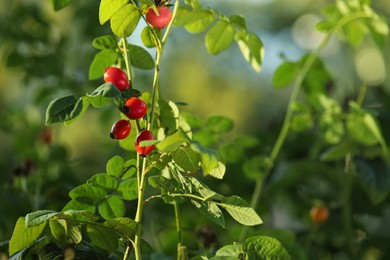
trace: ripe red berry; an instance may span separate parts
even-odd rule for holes
[[[156,14],[152,7],[149,7],[146,13],[146,21],[151,25],[159,29],[163,29],[164,27],[168,25],[172,18],[172,14],[170,9],[166,6],[157,6],[157,8],[159,15]]]
[[[119,68],[115,67],[109,67],[105,70],[104,77],[104,81],[113,83],[120,91],[126,90],[126,89],[130,88],[130,84],[129,83],[128,78],[125,72]]]
[[[131,129],[131,125],[129,121],[127,120],[122,120],[124,119],[120,120],[119,120],[114,123],[111,129],[110,136],[112,139],[116,139],[120,140],[126,138],[130,133]]]
[[[135,144],[136,150],[140,156],[145,157],[152,152],[155,146],[156,145],[146,146],[140,146],[140,142],[148,140],[155,140],[155,139],[151,131],[147,130],[142,130],[138,135],[136,139]]]
[[[313,222],[318,225],[321,224],[327,220],[329,216],[329,212],[327,208],[325,206],[321,205],[316,205],[318,206],[313,206],[310,211],[310,217]]]
[[[147,111],[147,107],[146,103],[142,100],[136,97],[132,97],[128,99],[127,99],[122,110],[122,111],[129,119],[133,119],[135,120],[144,117]]]

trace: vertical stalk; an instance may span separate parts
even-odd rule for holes
[[[353,236],[352,218],[351,197],[352,187],[353,183],[352,168],[352,157],[351,153],[347,153],[345,157],[345,179],[343,199],[343,206],[342,210],[343,218],[343,222],[344,232],[346,236],[347,246],[350,256],[353,260],[356,257],[355,252],[356,252],[353,245],[353,241],[355,240]]]
[[[183,245],[183,241],[181,229],[180,215],[179,206],[177,202],[174,202],[175,219],[176,225],[176,229],[178,237],[177,252],[177,260],[183,260],[187,259],[186,247]]]
[[[273,164],[279,154],[287,136],[290,127],[293,114],[293,106],[297,99],[303,82],[310,69],[314,62],[317,58],[322,50],[329,40],[331,36],[331,32],[328,32],[322,40],[318,47],[308,56],[293,85],[288,104],[287,109],[281,129],[269,157]],[[256,209],[258,202],[259,204],[260,197],[264,182],[269,176],[271,174],[272,166],[256,181],[256,185],[252,196],[250,205],[255,209]],[[244,226],[241,233],[240,238],[241,243],[245,239],[249,230],[249,226]]]
[[[156,53],[154,74],[152,90],[152,102],[150,110],[150,115],[147,122],[147,129],[149,130],[153,129],[153,124],[156,111],[155,112],[159,96],[160,66],[161,58],[163,53],[164,47],[170,33],[173,22],[178,9],[179,4],[179,0],[176,0],[174,7],[174,10],[172,15],[172,19],[166,29],[161,41],[161,39],[155,39],[156,43]],[[141,157],[137,155],[137,167],[138,189],[138,196],[137,209],[136,213],[135,220],[137,224],[136,232],[133,245],[134,245],[134,249],[135,255],[136,260],[141,260],[141,230],[142,216],[144,205],[144,200],[146,180],[147,170],[146,172],[147,162],[146,158],[143,158],[142,165],[141,167],[140,163]],[[133,78],[130,61],[127,54],[127,48],[124,48],[125,54],[125,61],[128,74],[131,79]],[[124,256],[124,260],[128,258],[130,249],[133,244],[129,243],[126,249]],[[126,46],[125,42],[126,40],[124,38],[124,46]],[[133,5],[135,3],[132,1]]]
[[[123,52],[126,68],[126,70],[129,80],[134,81],[134,77],[132,68],[131,63],[131,62],[127,48],[127,40],[126,38],[122,38]]]

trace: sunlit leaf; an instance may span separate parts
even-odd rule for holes
[[[34,212],[33,212],[26,215],[26,227],[36,226],[46,222],[48,220],[62,213],[50,210],[39,210]]]
[[[137,9],[133,4],[126,4],[119,9],[118,12],[115,13],[111,19],[111,28],[114,34],[118,36],[119,37],[125,37],[130,36],[137,26],[141,16],[140,12]]]
[[[99,8],[99,21],[101,25],[108,21],[114,15],[129,1],[125,0],[101,0]]]
[[[24,217],[20,217],[17,221],[16,225],[15,225],[13,233],[9,243],[9,255],[11,256],[15,254],[17,252],[31,245],[39,238],[43,231],[45,227],[47,222],[43,222],[42,224],[36,226],[26,227],[25,224],[25,219]]]
[[[262,62],[264,55],[264,48],[263,44],[261,40],[256,34],[252,32],[240,31],[240,32],[236,34],[236,40],[239,46],[241,52],[246,61],[247,61],[256,72],[260,72],[262,67]]]
[[[234,39],[235,31],[233,26],[227,22],[225,21],[219,21],[207,32],[205,40],[206,46],[207,49],[209,53],[213,55],[217,54],[226,49],[231,45]]]

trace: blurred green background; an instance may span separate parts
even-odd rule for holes
[[[75,1],[62,11],[54,12],[49,0],[2,0],[0,7],[0,144],[0,240],[10,239],[17,217],[40,208],[59,210],[67,203],[69,190],[94,174],[104,170],[107,159],[116,154],[127,155],[109,136],[111,125],[118,117],[118,113],[109,108],[97,111],[92,108],[79,120],[69,126],[59,124],[46,127],[44,121],[46,107],[52,99],[71,93],[80,96],[100,85],[103,80],[88,81],[88,68],[96,51],[90,44],[95,37],[110,33],[109,24],[102,26],[98,23],[98,0]],[[316,47],[322,35],[313,28],[321,19],[321,8],[334,1],[318,0],[211,0],[201,2],[206,6],[212,7],[227,15],[240,14],[246,17],[248,28],[260,36],[265,46],[265,54],[262,73],[257,74],[245,62],[236,46],[214,57],[208,54],[204,45],[204,36],[188,34],[183,28],[174,28],[162,61],[162,98],[188,103],[181,108],[203,118],[210,115],[223,115],[233,119],[235,123],[235,130],[226,137],[226,141],[239,134],[253,134],[261,140],[265,146],[272,146],[284,115],[290,89],[275,90],[272,85],[272,74],[285,56],[288,60],[295,60]],[[335,37],[321,55],[337,84],[332,94],[339,100],[357,93],[357,81],[362,81],[373,88],[372,100],[374,105],[382,103],[377,98],[387,99],[390,90],[389,67],[389,45],[382,54],[370,40],[355,48],[348,47]],[[224,184],[225,191],[249,198],[254,185],[244,181],[235,188],[234,183],[241,178],[241,173],[228,171],[228,182]],[[137,90],[151,90],[152,72],[136,70]],[[383,15],[390,18],[390,1],[374,0],[372,5]],[[141,25],[129,39],[131,43],[140,45]],[[32,178],[19,178],[30,173]],[[40,180],[39,174],[44,174],[45,180]]]

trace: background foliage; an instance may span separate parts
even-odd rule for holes
[[[331,38],[320,54],[321,61],[316,59],[303,85],[304,95],[295,106],[291,128],[277,162],[264,184],[260,203],[257,209],[265,224],[248,232],[253,235],[268,235],[279,239],[295,260],[314,257],[342,259],[359,256],[368,259],[386,259],[390,253],[387,247],[388,233],[390,177],[388,155],[382,156],[389,142],[389,48],[382,24],[350,23]],[[107,159],[117,154],[126,156],[126,152],[108,138],[109,126],[117,119],[110,109],[100,111],[88,110],[86,115],[70,126],[57,125],[45,126],[44,113],[50,100],[70,93],[80,96],[102,84],[100,79],[89,80],[89,67],[97,51],[91,44],[93,38],[110,33],[109,24],[99,25],[97,1],[75,1],[65,9],[55,13],[50,1],[5,1],[0,7],[0,152],[1,186],[0,241],[7,240],[11,237],[17,218],[37,209],[60,211],[69,200],[68,194],[71,189],[90,178],[94,173],[105,171]],[[204,44],[204,37],[189,34],[182,28],[175,28],[162,63],[164,70],[162,81],[166,98],[187,103],[182,109],[207,122],[214,115],[222,115],[232,119],[235,127],[217,140],[212,134],[212,129],[198,129],[199,140],[219,148],[227,160],[227,172],[223,182],[206,181],[210,187],[223,194],[236,194],[250,201],[258,176],[264,173],[269,166],[267,156],[271,151],[282,123],[293,80],[322,36],[314,27],[318,22],[327,18],[318,28],[324,31],[333,27],[333,20],[349,11],[339,4],[338,13],[328,9],[324,14],[321,9],[334,1],[243,1],[238,6],[236,1],[201,1],[227,14],[243,14],[247,20],[247,26],[262,38],[265,48],[262,73],[256,75],[243,60],[237,46],[214,57],[210,57]],[[216,226],[201,216],[195,217],[191,207],[182,209],[184,234],[188,247],[197,250],[199,246],[208,249],[236,241],[242,229],[230,219],[226,219],[227,230]],[[145,238],[167,255],[173,255],[177,243],[173,220],[162,203],[151,201],[145,210],[146,221],[151,223]],[[310,221],[309,212],[315,204],[325,204],[329,209],[329,219],[323,225],[316,225]],[[381,16],[390,17],[390,5],[384,1],[372,1],[373,7]],[[150,74],[140,70],[137,77],[144,82],[145,90],[151,85]],[[346,178],[345,166],[351,165],[354,176]],[[129,203],[126,209],[130,214],[136,206]],[[351,164],[345,162],[346,154],[350,154]],[[141,32],[136,30],[135,39]]]

